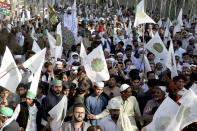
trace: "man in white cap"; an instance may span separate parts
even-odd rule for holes
[[[55,69],[57,69],[62,70],[63,68],[63,63],[61,61],[57,61],[55,64]]]
[[[104,118],[100,121],[99,125],[102,129],[102,131],[118,131],[122,130],[118,127],[118,121],[120,114],[121,105],[120,102],[113,99],[109,101],[107,108],[109,111],[110,115]]]
[[[146,125],[150,123],[152,121],[154,114],[158,108],[165,98],[166,92],[166,87],[162,86],[159,86],[155,88],[154,91],[155,93],[153,94],[153,98],[147,102],[147,103],[144,109],[143,113],[143,117],[146,123],[145,123]]]
[[[86,104],[86,111],[88,114],[92,114],[96,115],[101,113],[106,107],[107,105],[107,101],[106,97],[102,94],[104,86],[104,83],[102,82],[96,82],[92,83],[94,84],[93,90],[94,88],[94,93],[92,94],[88,97],[87,98],[85,102]],[[99,121],[99,119],[97,120],[90,120],[88,121],[92,124],[90,125],[98,125]]]
[[[143,121],[141,117],[141,112],[140,112],[138,103],[135,97],[134,96],[130,96],[132,95],[132,91],[129,85],[125,84],[123,84],[122,86],[121,84],[120,90],[121,96],[114,97],[113,100],[120,101],[121,105],[120,114],[121,112],[122,116],[128,116],[128,117],[130,121],[131,126],[130,129],[132,131],[138,131],[138,127],[137,129],[135,118],[138,118],[138,121],[140,121],[140,124],[143,125]],[[103,112],[98,115],[94,116],[96,115],[91,115],[90,118],[93,119],[99,119],[104,117],[108,115],[109,115],[109,109],[105,109]],[[123,121],[122,125],[123,129],[126,128],[127,128],[127,125],[126,127]],[[120,118],[125,120],[127,118]]]

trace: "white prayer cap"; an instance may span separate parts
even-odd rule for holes
[[[95,38],[96,36],[97,35],[92,35],[92,38]]]
[[[139,48],[138,52],[139,54],[142,50],[143,52],[143,48]]]
[[[122,84],[120,88],[120,92],[122,92],[129,88],[130,86],[126,84]]]
[[[192,64],[191,63],[190,67],[197,67],[196,65]]]
[[[127,67],[126,72],[130,72],[132,70],[137,68],[133,65],[131,65]]]
[[[57,61],[56,60],[55,65],[63,65],[61,61]]]
[[[117,28],[116,30],[121,30],[121,28]]]
[[[14,58],[17,59],[21,59],[22,57],[22,55],[15,55]]]
[[[104,21],[104,18],[101,17],[100,20],[101,22],[101,20]]]
[[[115,59],[113,58],[108,58],[110,59],[106,59],[106,61],[115,62]]]
[[[110,53],[110,49],[105,48],[104,51],[108,52],[109,53]]]
[[[122,55],[123,57],[123,53],[122,52],[118,52],[117,55],[117,56]]]
[[[104,87],[104,82],[93,82],[93,85],[97,87]]]
[[[159,59],[155,59],[155,64],[160,63],[161,63],[161,60]]]
[[[176,52],[174,55],[180,57]]]
[[[193,35],[191,35],[190,37],[189,35],[188,41],[190,41],[192,39],[196,40],[195,39]]]
[[[108,103],[107,108],[108,110],[113,109],[120,109],[121,107],[121,102],[115,99],[111,99]]]
[[[190,68],[190,64],[187,63],[183,63],[182,69],[185,67]]]
[[[72,56],[79,56],[79,54],[75,52],[74,53],[73,51]]]
[[[82,18],[80,18],[77,20],[81,22],[82,20]]]
[[[69,6],[66,10],[66,11],[71,10],[73,9],[70,7]]]

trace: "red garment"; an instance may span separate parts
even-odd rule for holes
[[[98,32],[101,33],[99,32],[104,32],[103,28],[104,27],[100,26]]]

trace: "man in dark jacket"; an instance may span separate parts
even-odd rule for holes
[[[27,131],[39,131],[43,130],[41,128],[41,108],[39,102],[38,102],[35,100],[36,96],[32,91],[28,90],[26,98],[26,102],[24,102],[20,103],[20,110],[19,115],[17,119],[17,123],[18,122],[20,127]]]
[[[60,102],[64,95],[62,93],[62,81],[60,80],[54,80],[53,82],[52,80],[51,86],[52,84],[50,91],[50,92],[42,101],[42,118],[45,120],[42,120],[43,127],[44,126],[46,126],[47,129],[48,127],[47,123],[50,123],[52,120],[52,118],[48,113],[52,108]]]

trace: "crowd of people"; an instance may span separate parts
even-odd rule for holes
[[[55,25],[49,22],[50,15],[46,9],[44,18],[36,16],[32,19],[23,22],[12,20],[13,21],[1,20],[0,27],[0,32],[1,36],[0,40],[1,46],[0,53],[2,56],[6,45],[10,48],[15,59],[17,65],[22,75],[22,80],[18,86],[15,93],[11,92],[4,87],[1,87],[0,96],[0,128],[2,128],[7,120],[12,116],[15,108],[19,105],[20,109],[18,117],[9,124],[3,128],[3,131],[51,131],[50,124],[54,118],[48,112],[55,107],[66,95],[67,101],[67,108],[66,115],[59,130],[62,131],[136,131],[140,130],[151,122],[155,113],[167,95],[179,105],[179,100],[190,88],[193,84],[197,84],[197,20],[188,18],[184,13],[183,21],[183,25],[180,32],[173,33],[176,22],[169,24],[167,18],[161,18],[157,12],[151,13],[156,24],[150,24],[140,25],[135,28],[132,26],[135,20],[135,9],[122,6],[117,9],[113,8],[113,5],[109,6],[101,7],[90,5],[86,7],[78,3],[77,8],[78,29],[77,36],[73,36],[74,41],[71,45],[67,43],[71,38],[64,35],[64,31],[68,30],[72,32],[71,28],[73,17],[68,16],[74,13],[68,4],[63,8],[62,6],[55,8],[58,19]],[[107,81],[92,82],[87,75],[80,56],[81,42],[86,50],[87,54],[91,53],[97,46],[102,45],[110,77]],[[31,36],[32,28],[35,28],[35,37],[40,48],[47,48],[45,60],[42,70],[38,86],[37,94],[33,94],[29,89],[32,81],[32,72],[24,67],[22,63],[37,53],[32,50],[33,40]],[[151,52],[143,48],[154,36],[157,32],[168,50],[170,45],[170,40],[172,40],[174,49],[176,64],[178,75],[171,79],[171,72],[166,66],[164,61],[156,56]],[[62,44],[63,48],[62,57],[55,59],[51,57],[50,46],[47,35],[46,30],[53,36],[56,37],[56,28],[60,22],[62,25]],[[183,131],[197,131],[197,121],[184,128]],[[144,60],[143,62],[144,55],[147,57],[152,71],[145,71]],[[165,31],[169,26],[169,37],[165,37]],[[161,20],[161,24],[157,22]],[[12,25],[10,29],[8,25]],[[71,22],[65,22],[70,20]]]

